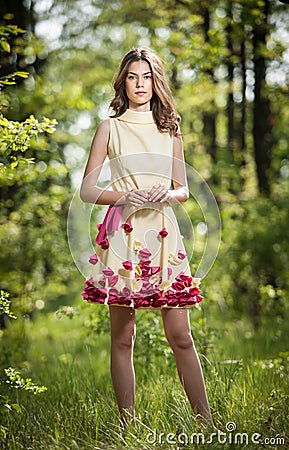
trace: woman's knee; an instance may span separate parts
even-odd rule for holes
[[[135,330],[135,326],[126,326],[122,331],[118,330],[118,332],[116,333],[111,332],[111,341],[113,346],[118,348],[118,350],[129,350],[133,347],[136,335]]]
[[[178,331],[177,331],[166,333],[166,336],[169,343],[173,350],[185,350],[193,347],[194,345],[192,337],[191,332],[187,330],[186,331],[182,330]]]

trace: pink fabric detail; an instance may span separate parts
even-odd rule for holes
[[[141,283],[141,289],[135,292],[125,287],[120,291],[113,287],[118,283],[119,278],[110,267],[106,267],[103,271],[103,277],[98,283],[102,288],[95,287],[94,282],[92,278],[86,281],[86,286],[81,295],[90,303],[104,303],[107,296],[109,305],[117,304],[136,308],[149,308],[176,307],[183,308],[201,302],[203,298],[198,287],[192,287],[193,278],[189,275],[183,272],[179,273],[167,291],[161,291],[159,287],[162,281],[160,274],[158,280],[150,282],[150,278],[161,272],[160,266],[151,266],[151,253],[146,247],[137,252],[140,259],[138,269],[135,274],[135,279]],[[100,247],[106,239],[101,240],[107,233],[118,229],[119,222],[121,217],[120,209],[111,207],[107,213],[100,229]],[[122,266],[127,270],[133,270],[132,260],[122,261]],[[183,259],[187,256],[179,250],[178,255],[179,259]],[[172,268],[167,268],[168,277],[172,277]],[[92,263],[97,255],[91,255]],[[111,289],[104,288],[107,284]]]
[[[142,259],[147,259],[151,256],[151,252],[146,248],[144,248],[140,250],[138,254],[141,260]]]
[[[104,276],[108,277],[113,275],[114,274],[113,270],[109,267],[107,267],[102,271],[104,275]]]
[[[112,287],[109,291],[108,303],[109,305],[116,304],[120,304],[130,306],[131,302],[130,294],[130,290],[128,288],[124,287],[121,292],[118,292],[118,290],[113,288]]]
[[[151,266],[151,275],[156,275],[159,271],[160,273],[161,268],[160,270],[160,266]]]
[[[123,224],[122,223],[122,227],[127,233],[131,233],[131,232],[133,229],[131,222],[127,222]]]
[[[118,275],[113,275],[109,277],[108,278],[108,282],[109,286],[113,287],[114,286],[117,284],[119,276],[118,278]]]
[[[185,288],[184,287],[183,283],[177,281],[173,283],[172,284],[172,288],[176,291],[181,291]]]
[[[96,265],[97,263],[99,258],[98,257],[96,254],[94,254],[90,256],[89,259],[89,263],[93,265]]]
[[[160,308],[164,306],[175,307],[181,307],[191,306],[202,301],[203,297],[201,296],[198,288],[192,288],[188,290],[179,291],[169,290],[163,295],[159,289],[155,289],[149,286],[149,282],[144,281],[143,286],[140,292],[132,292],[126,287],[119,291],[115,288],[111,287],[108,293],[108,305],[116,304],[130,306],[132,300],[134,309],[141,308]],[[96,288],[93,283],[93,279],[91,278],[86,281],[86,287],[81,295],[90,303],[104,303],[106,296],[107,296],[106,289]],[[114,278],[114,275],[108,278],[110,282],[110,278]]]
[[[99,245],[102,249],[106,250],[105,249],[109,248],[109,243],[108,239],[104,239],[103,241],[102,239],[99,243]]]
[[[107,295],[106,290],[101,288],[97,288],[94,286],[94,282],[93,278],[90,278],[84,282],[86,286],[84,290],[81,294],[85,300],[86,300],[90,303],[101,303],[103,304]]]
[[[122,214],[124,206],[125,205],[110,205],[108,209],[102,224],[97,228],[99,228],[99,232],[96,238],[95,243],[99,244],[106,239],[106,236],[111,234],[119,228],[119,224]]]
[[[179,282],[183,283],[185,287],[190,287],[192,283],[192,277],[187,275],[182,272],[176,277],[176,281]]]
[[[185,257],[188,255],[180,251],[178,253],[178,259],[182,260],[185,259]]]
[[[127,261],[122,262],[123,267],[127,270],[132,270],[133,268],[132,262],[129,260]]]
[[[158,234],[161,238],[165,238],[168,234],[167,230],[165,229],[167,228],[163,228]]]

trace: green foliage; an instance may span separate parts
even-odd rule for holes
[[[8,76],[2,77],[0,79],[0,87],[6,86],[13,85],[16,83],[16,77],[24,78],[24,79],[28,78],[29,74],[29,73],[21,71],[17,71],[12,74],[6,75]]]
[[[26,31],[20,28],[16,25],[11,25],[5,24],[7,25],[0,24],[0,47],[1,45],[3,51],[7,53],[11,53],[11,47],[9,42],[11,37],[13,36],[17,36],[20,34],[24,34],[25,32]]]
[[[1,214],[0,227],[2,240],[1,257],[1,270],[2,286],[13,294],[15,309],[22,314],[31,314],[42,309],[51,300],[59,302],[68,294],[63,279],[69,280],[72,264],[67,266],[67,260],[71,261],[66,241],[65,215],[67,210],[68,188],[69,179],[67,175],[67,168],[51,144],[51,136],[55,133],[57,121],[46,117],[39,120],[29,111],[27,115],[21,111],[21,120],[10,120],[9,110],[6,106],[5,114],[0,114],[0,166]],[[1,28],[2,37],[14,43],[9,52],[33,57],[33,36],[29,32],[27,39],[17,42],[11,38],[24,32],[17,27],[6,25]],[[8,74],[1,80],[10,84],[15,74]],[[7,338],[8,329],[3,332]],[[28,116],[24,121],[23,115]]]
[[[24,379],[19,371],[14,368],[10,367],[4,370],[7,379],[2,380],[0,384],[7,384],[10,388],[23,390],[32,394],[35,395],[45,392],[48,389],[44,386],[39,386],[33,382],[31,378]],[[0,418],[3,414],[6,415],[8,410],[10,413],[14,412],[18,413],[22,413],[22,409],[18,402],[16,403],[12,403],[10,398],[6,395],[0,394]],[[2,436],[5,441],[9,432],[9,428],[0,424],[0,440]]]
[[[228,307],[233,309],[237,315],[248,313],[256,327],[263,318],[273,317],[282,319],[288,307],[288,251],[289,253],[287,234],[289,218],[288,214],[287,201],[282,198],[271,200],[263,198],[240,202],[238,206],[228,204],[223,213],[224,220],[223,239],[219,256],[214,270],[215,276],[222,290],[222,294]],[[220,293],[209,289],[209,293],[216,299]]]
[[[55,127],[58,122],[54,119],[49,119],[45,117],[40,122],[32,115],[23,122],[10,121],[2,115],[0,115],[0,167],[2,174],[1,178],[3,178],[3,166],[9,165],[13,169],[19,164],[18,152],[24,153],[28,150],[31,144],[31,139],[37,137],[39,133],[46,133],[51,134],[55,132]],[[26,160],[31,162],[31,158]],[[22,157],[21,162],[25,161]]]
[[[7,378],[6,383],[11,387],[15,389],[21,389],[34,394],[35,395],[45,392],[48,389],[44,386],[41,386],[41,387],[32,382],[31,378],[28,378],[24,379],[19,371],[11,367],[8,367],[10,368],[4,370],[5,374]]]
[[[11,39],[16,37],[25,33],[25,30],[21,29],[16,25],[11,25],[7,24],[3,25],[0,24],[0,46],[3,52],[10,54],[12,53],[11,45],[10,43]],[[25,79],[28,78],[29,74],[28,72],[18,70],[13,73],[5,75],[0,77],[0,88],[7,86],[15,85],[16,83],[17,77]],[[5,18],[10,19],[9,13]],[[20,52],[19,46],[17,51]],[[1,110],[3,105],[1,103]]]
[[[146,373],[149,379],[155,371],[157,367],[161,365],[165,361],[168,367],[172,364],[174,364],[173,359],[173,354],[169,346],[165,337],[161,317],[157,312],[139,311],[136,316],[137,320],[137,337],[135,347],[135,358],[139,367]]]
[[[10,310],[11,300],[9,300],[9,293],[2,290],[1,289],[0,296],[0,316],[3,315],[5,315],[9,317],[9,318],[16,319],[16,317],[12,311]]]
[[[39,386],[34,383],[31,378],[24,379],[19,371],[14,368],[10,367],[4,370],[7,379],[1,381],[2,387],[3,384],[7,385],[11,388],[24,390],[31,393],[35,395],[43,392],[48,389],[44,386]],[[23,412],[19,404],[20,403],[12,403],[8,395],[0,394],[0,417],[8,411],[13,412]],[[8,318],[16,319],[16,316],[11,312],[10,307],[9,293],[1,290],[0,305],[0,316],[4,315],[10,317]],[[1,438],[1,434],[4,439],[6,439],[9,428],[0,424],[0,440]]]
[[[57,310],[55,314],[58,319],[62,319],[64,317],[68,317],[66,318],[72,319],[77,315],[79,315],[79,309],[72,306],[62,306]]]

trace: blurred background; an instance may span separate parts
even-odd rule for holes
[[[192,327],[200,352],[208,359],[238,361],[251,357],[251,361],[272,361],[274,374],[282,366],[283,380],[278,389],[271,385],[266,395],[272,399],[272,388],[285,392],[284,370],[288,370],[289,222],[288,196],[289,188],[289,143],[288,134],[289,112],[289,5],[277,0],[171,0],[115,1],[93,0],[2,0],[0,6],[0,79],[1,89],[0,141],[1,145],[0,169],[1,211],[0,225],[1,247],[1,299],[0,336],[4,347],[0,359],[1,370],[13,365],[41,381],[45,378],[43,367],[50,359],[69,364],[77,355],[84,365],[83,344],[94,353],[97,337],[105,366],[99,370],[99,376],[108,377],[108,313],[102,309],[87,307],[79,295],[84,281],[71,256],[67,239],[67,217],[70,203],[80,183],[93,134],[99,122],[108,117],[108,106],[113,94],[111,82],[123,55],[134,46],[151,47],[162,58],[181,118],[186,162],[201,174],[211,189],[219,206],[222,223],[222,239],[217,259],[202,285],[205,297],[203,309],[191,314]],[[150,313],[145,317],[141,312],[140,339],[155,356],[148,361],[143,348],[136,349],[140,366],[154,365],[158,354],[167,355],[158,317]],[[192,272],[202,251],[206,230],[192,196],[185,206],[195,229],[197,240],[192,266]],[[279,412],[285,413],[284,398],[279,394]],[[9,318],[9,307],[18,319]],[[13,419],[3,429],[13,428]],[[69,340],[72,347],[63,349]],[[96,206],[93,213],[101,212]]]

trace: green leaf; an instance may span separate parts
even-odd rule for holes
[[[11,318],[16,319],[16,317],[12,311],[10,309],[11,300],[9,300],[9,293],[3,290],[1,290],[0,293],[0,315],[6,314]]]
[[[29,72],[21,71],[16,71],[14,75],[24,78],[28,78],[29,74]]]
[[[22,411],[22,410],[19,404],[18,403],[15,403],[11,404],[11,407],[16,411],[19,413],[23,412]]]
[[[12,169],[16,168],[18,165],[18,161],[16,160],[17,161],[13,161],[10,165]]]
[[[6,39],[2,38],[1,40],[1,44],[2,48],[5,52],[10,53],[11,50],[10,45],[8,41]]]

